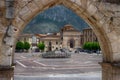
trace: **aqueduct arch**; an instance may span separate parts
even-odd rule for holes
[[[118,74],[119,73],[120,69],[116,67],[120,61],[120,51],[119,53],[120,45],[120,22],[119,24],[120,16],[120,5],[116,4],[109,3],[105,2],[101,2],[100,0],[5,0],[1,0],[2,5],[0,5],[0,10],[2,11],[0,15],[0,36],[0,44],[1,48],[0,53],[0,65],[3,66],[9,66],[13,63],[10,63],[12,57],[11,54],[13,51],[13,49],[11,53],[11,48],[12,50],[15,45],[16,39],[19,34],[24,28],[29,21],[38,14],[42,11],[47,9],[53,6],[58,5],[63,5],[72,10],[77,14],[83,18],[87,23],[91,25],[92,28],[97,36],[101,46],[103,53],[103,62],[105,62],[106,63],[102,65],[103,68],[103,80],[119,80]],[[9,14],[6,13],[10,11],[13,12],[14,16],[14,17]],[[8,6],[7,2],[11,4],[12,3],[14,3],[14,6]],[[113,76],[113,71],[116,72],[118,71],[118,73],[115,73],[116,75]],[[111,70],[107,72],[107,71],[106,67],[110,69]],[[14,12],[12,8],[14,7],[15,11],[16,12]],[[117,77],[116,79],[112,77]],[[109,75],[106,74],[110,73],[109,74]],[[105,74],[106,77],[104,77]]]

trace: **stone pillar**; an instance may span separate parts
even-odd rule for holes
[[[120,64],[116,63],[101,63],[102,69],[102,80],[120,80]]]
[[[0,67],[0,80],[14,80],[14,68],[6,67],[5,66],[3,67],[4,66]]]

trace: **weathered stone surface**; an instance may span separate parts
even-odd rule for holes
[[[33,12],[39,9],[37,5],[33,2],[32,2],[28,4],[28,8]]]
[[[40,9],[41,7],[42,9],[43,5],[40,0],[34,0],[34,1],[37,5],[37,7],[38,5]]]
[[[120,62],[120,23],[119,24],[120,18],[120,5],[114,3],[114,4],[103,2],[102,2],[99,0],[14,0],[14,5],[15,13],[12,7],[11,9],[8,3],[7,5],[5,2],[7,0],[0,0],[0,47],[3,47],[1,48],[0,49],[0,65],[10,65],[10,63],[9,61],[11,57],[8,56],[10,48],[11,43],[8,42],[12,42],[12,46],[13,45],[15,40],[16,40],[16,36],[25,26],[32,18],[40,12],[51,7],[59,4],[63,4],[64,5],[72,10],[80,16],[87,22],[89,23],[94,30],[96,34],[99,38],[98,38],[100,42],[103,53],[103,61],[112,62],[117,61],[115,62]],[[7,26],[9,26],[10,21],[5,18],[13,19],[12,20],[11,24],[15,27],[14,28],[18,30],[17,32],[11,34],[15,34],[15,35],[6,40],[8,44],[5,44],[3,41],[5,34],[7,31]],[[102,80],[110,80],[107,75],[107,79],[106,77]],[[119,80],[120,78],[118,79],[117,77],[116,79],[112,78],[111,80]],[[6,18],[5,16],[6,13]],[[15,47],[14,45],[13,47]],[[112,75],[114,75],[113,73]],[[119,75],[118,73],[117,75]],[[11,40],[13,41],[10,41]]]
[[[13,23],[13,25],[17,27],[19,30],[21,27],[24,23],[24,22],[21,18],[17,16]]]
[[[0,2],[0,7],[5,7],[5,2],[6,1],[2,0]]]
[[[82,8],[86,9],[87,7],[87,0],[80,0],[81,6]]]
[[[15,29],[16,29],[13,25],[9,25],[6,30],[6,32],[3,40],[7,46],[8,45],[13,46],[14,44],[14,39],[16,34],[15,31],[16,33]]]
[[[91,15],[95,14],[95,13],[97,10],[97,8],[91,4],[92,5],[89,5],[87,10],[90,14]]]
[[[110,42],[116,42],[119,38],[120,37],[116,36],[116,32],[115,31],[111,31],[113,32],[108,33],[108,37],[110,38]],[[111,36],[112,36],[112,37],[111,38]]]
[[[81,5],[81,1],[79,0],[74,0],[73,2],[77,3],[76,4],[80,6]]]
[[[102,80],[120,80],[120,75],[119,77],[120,73],[120,68],[119,70],[120,64],[118,63],[114,64],[116,63],[103,63],[105,62],[101,63],[102,69]]]
[[[31,13],[32,13],[28,7],[26,6],[20,11],[20,15],[19,16],[24,20],[28,18],[29,16],[30,18]]]
[[[13,80],[14,73],[14,69],[12,68],[7,67],[3,66],[1,66],[0,69],[0,80]],[[3,68],[2,69],[2,67],[3,67]]]
[[[51,2],[56,0],[41,0],[41,1],[43,5],[47,5]]]
[[[14,18],[14,7],[10,7],[6,9],[6,18],[10,19]]]

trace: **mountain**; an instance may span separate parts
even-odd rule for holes
[[[60,28],[59,30],[59,27],[56,27],[58,26],[54,24],[49,22],[45,23],[44,22],[42,23],[34,24],[33,27],[28,27],[28,29],[25,30],[26,33],[48,33],[49,32],[50,33],[59,32]],[[51,29],[51,27],[52,27],[52,28]],[[26,27],[26,28],[27,28],[27,27]]]
[[[58,32],[64,25],[69,24],[73,25],[75,29],[80,30],[78,31],[82,31],[84,28],[88,27],[88,26],[85,21],[76,14],[71,10],[61,5],[57,5],[59,6],[55,6],[48,9],[40,13],[30,21],[30,22],[25,28],[23,31],[23,33],[43,33]]]

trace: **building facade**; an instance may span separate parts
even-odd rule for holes
[[[91,28],[90,27],[88,28],[83,29],[83,31],[81,36],[82,40],[81,38],[81,42],[82,46],[85,42],[97,42],[98,41],[96,36]]]
[[[29,42],[32,46],[33,42],[32,44],[32,39],[34,35],[32,34],[20,34],[18,38],[18,41],[27,42]]]
[[[61,30],[62,44],[63,48],[67,48],[67,49],[71,50],[75,48],[80,48],[81,46],[80,41],[81,39],[80,34],[81,36],[81,32],[75,29],[70,25],[65,25]]]
[[[73,28],[74,27],[70,25],[66,25],[59,31],[61,32],[56,33],[40,34],[33,34],[35,35],[31,34],[24,34],[20,35],[18,40],[21,41],[25,42],[26,41],[30,43],[32,48],[37,48],[37,44],[41,42],[43,42],[45,45],[45,51],[51,51],[60,49],[64,48],[67,49],[72,50],[76,48],[81,48],[84,43],[87,42],[92,42],[97,41],[97,38],[91,28],[88,28],[84,29],[82,33],[79,31]]]
[[[60,38],[60,34],[56,33],[57,34],[45,34],[47,35],[36,34],[37,39],[37,43],[41,42],[45,44],[45,51],[52,51],[57,50],[61,48],[62,48],[61,39]]]

